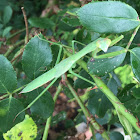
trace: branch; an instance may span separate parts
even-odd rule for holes
[[[65,75],[63,75],[64,78],[62,79],[64,79],[66,84],[75,98],[82,110],[88,121],[89,121],[91,130],[93,135],[93,138],[96,139],[94,132],[94,128],[98,133],[100,133],[104,139],[109,140],[110,140],[110,139],[105,129],[97,123],[94,117],[90,114],[88,110],[83,103],[76,92],[70,84]]]
[[[26,28],[26,35],[25,44],[27,44],[29,40],[29,36],[28,23],[26,13],[24,9],[24,7],[21,7],[23,14]]]
[[[52,116],[50,116],[47,120],[44,132],[42,140],[47,140],[49,130],[51,122]],[[62,84],[60,83],[55,94],[53,99],[55,104],[56,101],[58,96],[62,89]]]

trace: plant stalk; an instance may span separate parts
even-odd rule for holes
[[[90,123],[90,128],[92,132],[93,136],[93,139],[96,139],[94,131],[94,129],[101,134],[104,139],[106,140],[110,140],[110,139],[107,133],[104,128],[97,123],[94,117],[90,114],[88,110],[83,103],[76,92],[70,84],[65,75],[64,76],[64,77],[66,84],[75,98],[82,110],[87,119]]]
[[[134,31],[126,47],[127,51],[128,50],[134,38],[140,27],[140,24]]]
[[[42,140],[47,140],[49,130],[52,118],[52,116],[51,116],[47,119],[44,132]],[[54,102],[54,104],[55,104],[60,92],[61,92],[62,88],[62,84],[60,83],[55,94],[53,98]]]
[[[20,45],[24,43],[24,40],[22,40],[18,42],[14,45],[10,47],[9,48],[5,54],[3,55],[6,57],[7,57],[11,54],[14,49],[15,49]]]

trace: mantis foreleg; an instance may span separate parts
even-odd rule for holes
[[[94,58],[99,58],[97,59],[102,58],[109,58],[114,57],[123,53],[126,53],[128,51],[125,49],[122,50],[113,52],[104,54],[102,55],[96,56],[98,55],[94,55]]]

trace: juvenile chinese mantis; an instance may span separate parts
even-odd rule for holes
[[[110,46],[111,46],[115,44],[123,38],[123,35],[120,36],[112,41],[110,39],[106,38],[99,38],[96,40],[92,42],[82,49],[82,50],[75,54],[63,60],[62,60],[59,64],[57,60],[56,62],[56,66],[47,72],[38,77],[27,85],[20,93],[26,93],[31,91],[39,87],[52,80],[53,80],[33,101],[23,110],[17,114],[15,118],[21,113],[32,106],[48,89],[52,86],[59,77],[72,68],[73,64],[75,64],[77,60],[78,60],[87,54],[91,52],[95,52],[94,54],[95,56],[98,51],[98,50],[102,50],[106,52],[110,44]],[[122,53],[125,53],[123,52],[114,53],[116,54],[112,53],[111,53],[106,56],[106,54],[105,53],[105,58],[108,57],[113,57]],[[82,79],[94,85],[96,85],[96,84],[84,78],[77,75],[75,75]],[[62,47],[59,43],[61,49],[60,49],[61,51]],[[101,58],[103,58],[102,55]],[[47,41],[46,39],[45,41]]]
[[[76,62],[78,60],[84,56],[88,53],[96,51],[94,52],[97,52],[99,48],[100,49],[106,52],[111,42],[111,40],[106,38],[100,38],[98,39],[93,42],[92,42],[89,44],[87,46],[77,53],[65,59],[55,66],[54,68],[43,74],[28,84],[21,92],[22,93],[30,92],[31,91],[39,87],[52,80],[56,78],[58,78],[63,74],[69,70]],[[122,36],[121,37],[122,39]]]

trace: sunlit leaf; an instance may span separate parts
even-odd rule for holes
[[[4,139],[7,140],[34,140],[36,138],[37,134],[37,127],[35,123],[32,119],[33,118],[31,118],[27,115],[26,115],[24,120],[21,122],[17,124],[10,130],[6,133],[3,134]]]

